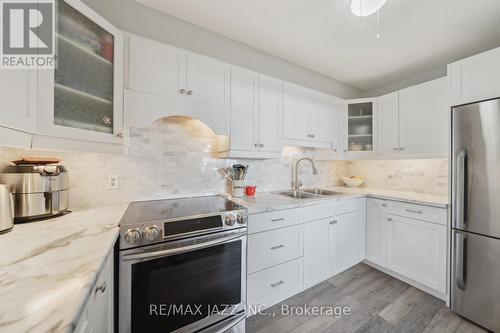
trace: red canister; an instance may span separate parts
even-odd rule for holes
[[[246,186],[245,191],[247,196],[254,196],[256,192],[256,187],[258,186]]]

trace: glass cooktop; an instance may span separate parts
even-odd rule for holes
[[[246,208],[233,202],[221,196],[205,196],[201,197],[195,197],[175,199],[170,199],[136,202],[132,202],[128,207],[119,225],[126,225],[154,221],[159,220],[174,219],[204,214],[219,213],[229,211],[245,209]]]

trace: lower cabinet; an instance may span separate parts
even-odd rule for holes
[[[387,225],[387,268],[444,294],[446,290],[446,226],[393,215],[389,215]]]
[[[262,310],[298,293],[303,290],[303,276],[302,257],[294,260],[248,275],[247,280],[247,301],[250,308],[248,315],[253,315],[257,311]]]
[[[308,288],[326,279],[330,276],[330,260],[328,244],[329,244],[329,233],[331,218],[325,218],[305,224],[304,227],[304,288]]]
[[[91,294],[77,323],[73,331],[74,333],[114,332],[114,274],[113,253],[111,252],[107,258],[104,267],[99,276],[96,283],[91,289]]]
[[[386,234],[387,212],[387,202],[382,200],[374,199],[367,199],[365,234],[365,258],[370,261],[381,266],[386,266]]]
[[[350,213],[334,217],[331,219],[329,227],[329,244],[330,266],[330,275],[333,276],[355,265],[363,260],[364,256],[361,251],[363,238],[362,221],[356,217],[358,217],[357,212],[352,212]]]

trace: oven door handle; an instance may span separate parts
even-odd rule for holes
[[[238,315],[237,315],[226,322],[227,321],[224,321],[209,328],[201,331],[200,333],[218,333],[227,332],[230,328],[234,326],[244,319],[246,315],[247,314],[243,313]]]
[[[170,255],[193,251],[199,249],[211,246],[213,246],[229,242],[242,237],[247,232],[234,235],[223,237],[213,240],[191,245],[184,246],[179,248],[161,250],[135,254],[126,254],[122,257],[124,261],[134,260],[149,259]]]

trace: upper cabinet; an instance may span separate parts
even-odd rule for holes
[[[399,151],[399,92],[395,92],[378,97],[378,153],[380,157],[392,156],[397,154]]]
[[[443,154],[444,157],[448,149],[448,126],[450,115],[448,85],[448,81],[446,77],[438,79],[404,89],[399,91],[399,152],[403,154],[433,154]]]
[[[15,69],[5,69],[0,71],[0,126],[2,126],[28,133],[34,133],[37,125],[36,120],[36,80],[37,74],[35,70]]]
[[[253,72],[233,66],[231,70],[231,115],[229,145],[229,151],[222,152],[220,156],[256,158],[279,158],[281,154],[280,123],[283,93],[283,85],[282,81]]]
[[[122,33],[81,2],[73,0],[60,0],[57,7],[58,15],[57,43],[58,47],[58,62],[56,70],[38,70],[38,134],[49,137],[95,141],[117,144],[122,144],[123,118],[122,100],[123,88],[123,48]],[[39,139],[34,142],[43,142],[47,139]]]
[[[283,142],[286,144],[307,147],[330,148],[332,144],[333,132],[333,123],[335,108],[334,97],[316,92],[310,90],[290,83],[284,82],[284,89],[283,129]]]
[[[128,84],[125,93],[125,119],[127,126],[136,126],[145,127],[154,121],[167,116],[180,115],[194,117],[204,122],[218,134],[227,134],[229,130],[230,82],[230,65],[208,57],[196,54],[155,41],[137,36],[131,35],[129,39],[128,66]]]
[[[377,98],[367,98],[365,99],[348,100],[346,103],[346,110],[344,116],[344,153],[348,154],[348,156],[357,157],[371,157],[376,156],[377,152]]]
[[[496,48],[488,51],[450,64],[448,68],[448,73],[450,77],[451,91],[451,105],[453,106],[475,102],[500,97],[500,48]]]

